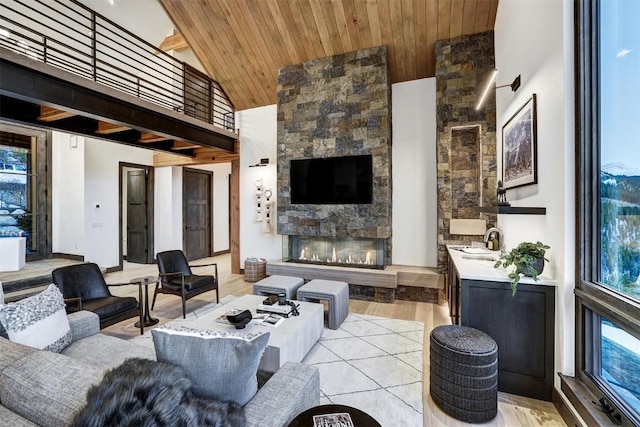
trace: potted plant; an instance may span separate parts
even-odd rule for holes
[[[541,274],[544,268],[544,261],[550,261],[545,258],[545,251],[551,247],[539,241],[535,243],[529,242],[523,242],[510,251],[502,255],[499,261],[495,263],[494,268],[502,267],[506,268],[512,265],[516,268],[507,276],[511,279],[512,296],[515,296],[520,278],[520,274],[531,277],[536,281],[538,280],[538,275]]]

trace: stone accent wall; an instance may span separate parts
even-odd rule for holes
[[[391,238],[392,183],[391,178],[391,94],[386,45],[314,60],[279,69],[278,87],[277,139],[278,165],[277,179],[278,185],[278,233],[288,235]],[[332,157],[371,154],[373,158],[373,204],[322,205],[290,204],[290,179],[289,160],[297,159]]]
[[[496,225],[497,215],[481,214],[475,208],[481,204],[487,206],[496,204],[497,175],[496,168],[496,119],[495,92],[490,91],[480,111],[475,109],[490,73],[494,68],[494,36],[492,31],[436,42],[437,125],[438,129],[437,155],[438,191],[438,268],[441,273],[445,271],[447,262],[446,245],[469,243],[473,240],[478,240],[479,236],[449,235],[449,225],[451,218],[474,219],[486,219],[488,225]]]

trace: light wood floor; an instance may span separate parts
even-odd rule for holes
[[[356,313],[424,322],[425,328],[423,363],[423,380],[424,426],[454,426],[467,425],[443,413],[431,399],[428,388],[429,382],[429,334],[434,327],[450,323],[447,305],[439,305],[398,300],[392,304],[350,300],[350,311]],[[498,416],[482,426],[562,426],[566,425],[552,403],[499,392]],[[230,254],[192,262],[192,264],[214,262],[218,263],[220,282],[220,297],[231,295],[239,296],[252,293],[253,283],[245,282],[243,275],[230,273]],[[159,294],[157,299],[155,308],[152,312],[152,317],[160,319],[160,325],[182,316],[180,297]],[[125,262],[124,271],[106,274],[107,283],[123,283],[137,277],[157,274],[157,265],[130,264]],[[134,327],[135,319],[130,319],[104,329],[104,333],[127,339],[140,334],[139,329]],[[187,311],[215,301],[215,292],[209,292],[187,301]],[[137,296],[137,287],[111,287],[112,292],[117,295]],[[193,270],[197,273],[206,274],[206,268]],[[151,285],[148,293],[151,301],[153,294]]]

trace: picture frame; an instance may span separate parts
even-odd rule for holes
[[[537,146],[536,109],[536,97],[534,93],[504,125],[502,129],[502,181],[505,189],[513,188],[537,183]]]

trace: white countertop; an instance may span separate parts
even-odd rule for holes
[[[460,278],[463,279],[504,282],[510,282],[508,275],[512,270],[512,265],[507,269],[494,267],[495,262],[499,259],[499,252],[486,250],[486,252],[480,253],[466,253],[461,250],[459,250],[468,246],[456,245],[447,245],[449,256],[454,264]],[[526,277],[522,276],[519,283],[526,284],[556,286],[557,282],[552,278],[543,273],[536,282],[532,277]],[[473,248],[473,252],[481,252]]]

